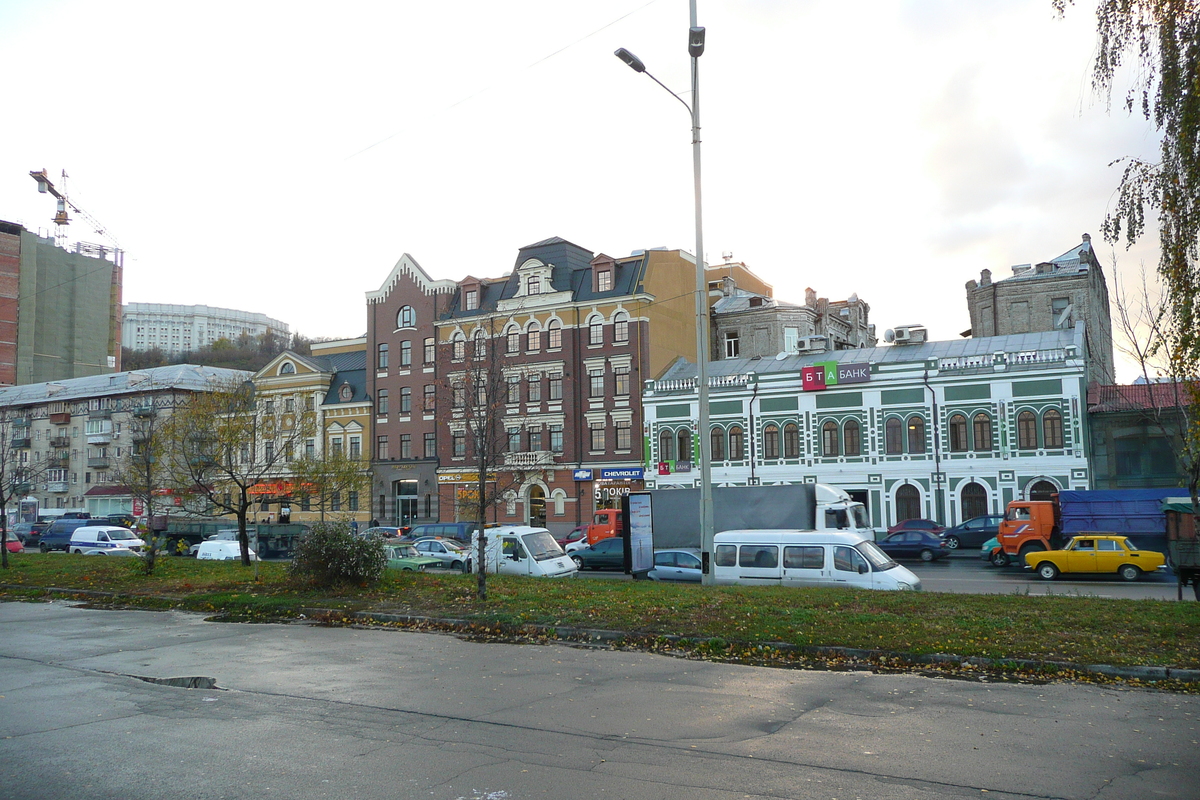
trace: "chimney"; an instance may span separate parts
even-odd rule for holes
[[[811,288],[806,288],[805,293],[805,305],[812,307],[816,305],[816,292]]]
[[[991,284],[991,271],[988,269],[981,270],[981,275],[979,285],[982,286],[987,286]]]

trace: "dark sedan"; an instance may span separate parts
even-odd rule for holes
[[[952,550],[956,550],[960,548],[976,549],[989,539],[998,536],[1000,522],[1004,520],[1004,515],[982,515],[967,520],[955,526],[946,529],[942,535],[946,547]]]
[[[619,537],[611,537],[602,540],[588,547],[572,552],[570,556],[580,570],[584,569],[601,570],[624,570],[624,540]]]
[[[891,534],[877,545],[887,554],[896,560],[909,559],[918,559],[927,562],[949,555],[950,550],[945,547],[940,537],[928,531],[922,530],[910,530]]]
[[[887,533],[892,534],[903,531],[922,530],[930,532],[934,534],[939,534],[946,529],[943,526],[932,520],[931,519],[910,519],[902,521],[888,528]]]

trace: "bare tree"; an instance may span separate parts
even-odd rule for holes
[[[250,566],[247,520],[257,495],[269,484],[284,485],[291,476],[290,460],[305,441],[316,434],[316,413],[306,409],[282,410],[269,398],[256,403],[253,382],[247,381],[217,387],[212,391],[196,393],[182,403],[166,422],[165,428],[170,445],[167,467],[171,487],[188,510],[199,513],[233,514],[237,519],[243,566]]]
[[[512,391],[520,391],[520,372],[505,368],[502,356],[503,336],[496,331],[504,331],[511,318],[503,321],[493,318],[482,322],[473,331],[469,342],[463,337],[451,341],[451,366],[445,377],[444,392],[450,399],[449,423],[453,457],[462,457],[476,479],[474,491],[463,499],[455,498],[459,515],[475,519],[480,530],[475,558],[477,578],[477,599],[486,600],[487,514],[523,485],[531,472],[540,472],[540,466],[519,458],[521,432],[519,428],[509,429],[506,423],[506,411]]]
[[[1196,521],[1200,525],[1200,385],[1191,369],[1195,360],[1185,352],[1186,344],[1177,334],[1177,326],[1172,324],[1170,309],[1161,302],[1160,292],[1142,267],[1139,286],[1132,296],[1117,286],[1116,304],[1122,351],[1137,363],[1146,384],[1143,412],[1171,445],[1178,467],[1185,477]]]
[[[47,458],[36,462],[31,460],[30,443],[30,419],[26,410],[14,409],[0,410],[0,564],[5,569],[9,568],[8,549],[8,509],[34,490],[36,483],[44,479],[48,468],[59,463],[53,450],[47,453]]]
[[[310,507],[315,506],[319,512],[321,521],[325,521],[327,512],[340,512],[352,493],[364,493],[370,487],[370,478],[367,471],[369,463],[359,455],[351,454],[341,447],[334,449],[323,448],[319,455],[306,455],[290,465],[292,500],[307,499]]]
[[[156,406],[154,395],[145,395],[141,403],[130,409],[130,418],[127,424],[132,444],[112,474],[113,481],[127,488],[133,500],[141,505],[147,524],[145,534],[146,545],[143,561],[145,574],[153,574],[157,559],[159,538],[154,528],[155,511],[159,500],[170,485],[172,475],[170,468],[171,444],[161,413],[171,411],[176,403],[173,394],[160,401],[162,407]]]

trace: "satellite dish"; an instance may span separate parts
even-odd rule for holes
[[[780,352],[775,356],[775,360],[779,361],[787,358],[789,354],[786,352]]]
[[[884,338],[886,342],[891,343],[895,342],[895,331],[892,329],[887,329],[884,334]]]

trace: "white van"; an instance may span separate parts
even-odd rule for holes
[[[131,531],[123,527],[107,525],[96,525],[94,526],[81,526],[73,532],[67,549],[70,553],[90,555],[115,555],[128,556],[141,555],[145,543]]]
[[[197,560],[241,560],[240,542],[235,540],[231,541],[226,539],[211,539],[201,542],[198,546],[196,556]],[[249,555],[251,561],[259,560],[257,555],[251,548]]]
[[[527,526],[499,526],[486,529],[487,541],[487,557],[486,570],[491,573],[545,577],[572,577],[579,571],[572,559],[566,555],[561,547],[547,529]],[[472,557],[468,562],[468,571],[474,571],[476,567],[474,563],[478,555],[478,532],[476,530],[471,549]]]
[[[859,532],[771,530],[732,530],[715,534],[714,577],[717,584],[850,587],[883,590],[921,590],[921,581],[914,573],[894,561],[869,539]]]

